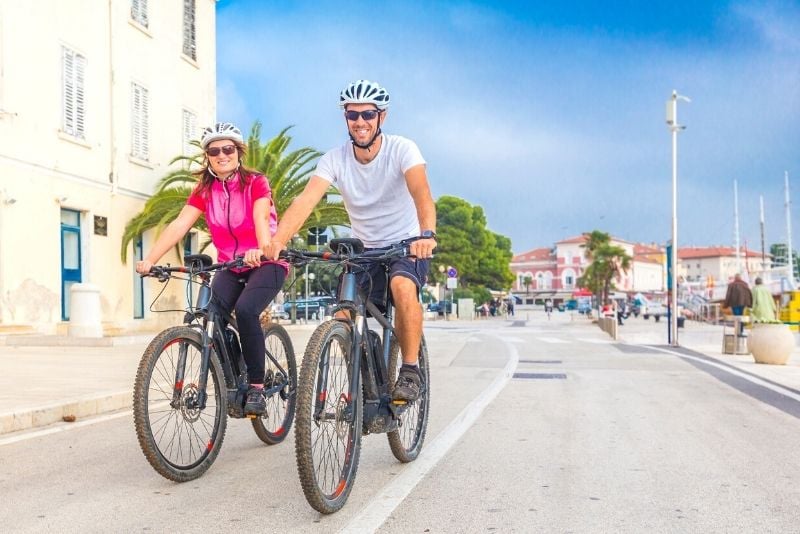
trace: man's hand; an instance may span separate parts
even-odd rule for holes
[[[153,265],[151,261],[143,260],[137,262],[136,267],[136,272],[141,275],[148,275]]]
[[[277,260],[280,252],[286,248],[285,244],[277,240],[273,239],[270,244],[263,248],[263,255],[273,260]]]
[[[410,248],[410,253],[418,258],[425,259],[431,258],[433,255],[433,251],[436,247],[437,243],[435,238],[426,238],[424,239],[420,239],[411,243]]]

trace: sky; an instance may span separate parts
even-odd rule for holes
[[[618,1],[608,2],[384,0],[380,2],[220,0],[217,5],[217,117],[248,130],[255,120],[261,121],[265,139],[291,124],[292,148],[309,146],[324,152],[347,141],[346,125],[338,106],[338,93],[352,80],[373,79],[388,89],[392,101],[383,131],[414,139],[423,154],[434,199],[450,194],[483,208],[489,230],[510,238],[515,255],[596,229],[631,242],[666,244],[672,237],[672,136],[665,122],[666,103],[674,90],[692,100],[678,103],[678,123],[687,127],[678,134],[677,208],[678,246],[734,246],[736,231],[734,180],[738,190],[738,226],[741,246],[761,250],[760,199],[763,195],[765,246],[788,240],[783,175],[789,176],[792,247],[797,249],[800,219],[800,1]]]

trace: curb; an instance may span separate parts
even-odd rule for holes
[[[53,423],[64,421],[64,416],[74,416],[77,420],[96,415],[132,407],[132,393],[129,389],[109,394],[86,396],[70,399],[56,403],[9,413],[0,414],[0,435],[49,425]]]
[[[45,336],[39,335],[26,335],[0,336],[0,346],[21,347],[21,346],[44,347],[56,347],[60,346],[81,347],[101,347],[120,346],[143,343],[148,343],[155,337],[156,333],[126,336],[90,338],[86,337],[74,337],[50,335]]]

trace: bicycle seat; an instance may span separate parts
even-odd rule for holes
[[[364,248],[363,242],[356,238],[335,238],[330,241],[329,246],[336,254],[359,254],[363,252]]]
[[[199,268],[204,269],[212,265],[213,261],[211,257],[205,254],[192,254],[184,256],[184,266],[191,268]]]

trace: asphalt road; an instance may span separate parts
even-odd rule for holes
[[[432,410],[425,450],[418,461],[404,466],[394,459],[383,435],[365,436],[356,485],[343,511],[323,517],[306,504],[296,474],[293,437],[273,448],[261,444],[247,421],[231,420],[222,450],[213,467],[199,480],[176,485],[151,470],[138,447],[129,411],[96,419],[93,423],[55,434],[36,435],[0,447],[0,530],[7,532],[186,532],[190,531],[347,532],[800,532],[800,464],[796,447],[800,421],[791,411],[763,401],[744,384],[724,381],[685,359],[647,347],[614,343],[598,329],[559,313],[548,322],[543,314],[532,314],[529,321],[484,320],[467,323],[436,322],[425,325],[432,363]]]

